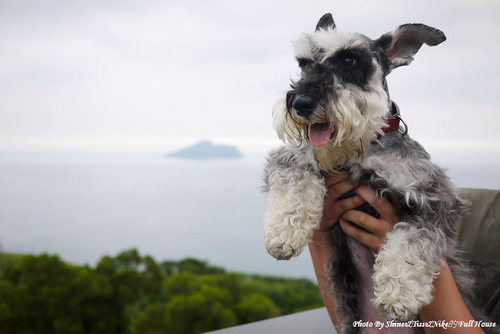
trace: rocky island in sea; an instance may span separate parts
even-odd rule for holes
[[[242,155],[236,147],[227,145],[215,145],[210,142],[205,140],[194,145],[166,155],[169,158],[175,158],[190,159],[201,160],[224,159],[238,159],[242,157]]]

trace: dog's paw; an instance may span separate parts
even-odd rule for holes
[[[292,228],[278,229],[272,229],[266,230],[264,241],[267,250],[270,255],[279,260],[288,260],[292,257],[300,255],[306,245],[309,241],[312,234],[307,232],[304,230],[296,230]]]
[[[433,280],[439,273],[439,268],[421,259],[417,251],[409,246],[407,235],[407,231],[394,229],[388,236],[386,243],[377,256],[374,266],[374,272],[373,277],[375,298],[371,300],[380,315],[388,320],[407,321],[415,319],[422,307],[429,304],[432,300],[433,296]]]
[[[414,320],[417,316],[421,308],[429,303],[432,298],[432,294],[421,293],[418,295],[411,293],[409,289],[399,282],[388,282],[384,285],[379,285],[375,287],[375,297],[372,301],[376,309],[381,316],[388,320],[392,320],[404,322]],[[387,291],[392,289],[394,291]]]
[[[308,172],[303,172],[287,181],[291,183],[286,187],[279,187],[273,186],[267,196],[267,204],[268,208],[265,218],[265,223],[264,242],[269,254],[278,259],[289,259],[293,256],[298,256],[309,241],[314,230],[318,228],[322,217],[323,202],[326,191],[323,179]]]
[[[287,243],[282,243],[275,246],[267,247],[267,250],[270,255],[279,260],[288,260],[293,257],[296,256],[300,255],[304,247],[305,246],[294,246],[289,242],[285,242]]]

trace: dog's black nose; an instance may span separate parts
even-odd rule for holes
[[[296,111],[299,116],[306,117],[312,114],[316,106],[314,100],[307,96],[303,95],[297,95],[294,100],[292,105],[293,107]]]

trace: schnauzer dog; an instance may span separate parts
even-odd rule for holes
[[[410,64],[423,43],[434,47],[447,39],[440,30],[421,24],[405,24],[375,40],[358,33],[339,32],[330,13],[319,20],[314,33],[304,35],[294,43],[295,55],[301,70],[301,78],[294,82],[284,98],[277,103],[273,111],[273,125],[285,145],[269,153],[264,172],[264,190],[267,194],[267,211],[265,219],[265,245],[269,253],[277,259],[288,259],[301,253],[320,223],[326,191],[325,176],[343,170],[347,171],[353,184],[365,184],[376,190],[377,196],[397,204],[400,221],[386,236],[385,243],[379,252],[375,253],[341,231],[339,224],[335,224],[331,234],[337,250],[327,269],[332,291],[343,317],[343,332],[358,332],[351,324],[362,319],[368,321],[384,320],[407,321],[415,319],[422,307],[430,303],[433,297],[433,281],[439,274],[446,260],[465,300],[476,320],[484,316],[471,305],[473,280],[457,249],[456,234],[461,217],[467,213],[468,203],[458,197],[454,186],[441,168],[431,163],[429,155],[421,145],[407,135],[406,126],[401,121],[398,107],[391,101],[385,77],[395,68]],[[363,282],[370,282],[369,287],[363,286]]]

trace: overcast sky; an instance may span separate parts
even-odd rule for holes
[[[286,0],[188,0],[84,1],[0,0],[0,150],[143,150],[163,152],[207,139],[220,143],[235,144],[248,151],[264,150],[277,143],[271,124],[272,105],[288,89],[289,81],[297,72],[290,42],[303,32],[311,32],[320,16],[331,11],[340,29],[361,32],[374,39],[404,23],[424,23],[443,30],[449,40],[435,48],[423,47],[410,66],[398,68],[388,79],[392,98],[399,104],[412,136],[434,149],[478,150],[500,152],[500,116],[498,99],[500,95],[500,0],[419,0],[411,2],[396,0],[310,0],[306,1]]]

